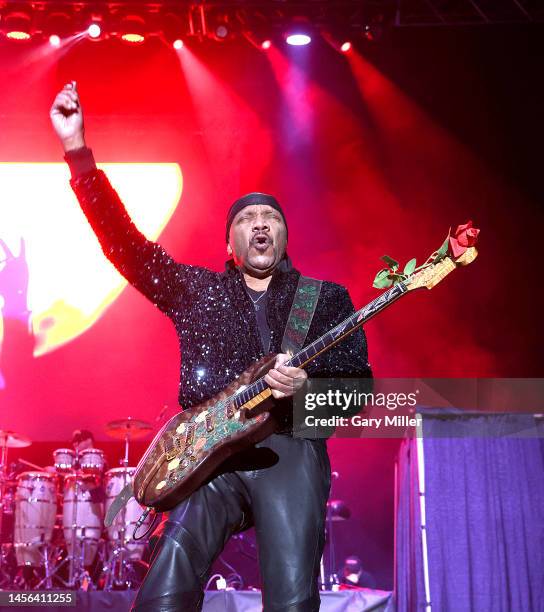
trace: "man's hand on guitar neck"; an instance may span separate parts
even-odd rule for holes
[[[301,368],[282,365],[290,359],[290,355],[281,353],[277,355],[274,367],[265,375],[264,379],[271,389],[273,398],[279,399],[292,396],[302,387],[307,378],[307,372]]]

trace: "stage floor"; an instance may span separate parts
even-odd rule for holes
[[[347,612],[386,611],[391,600],[391,592],[365,589],[360,591],[321,592],[321,612]],[[260,591],[208,591],[205,596],[203,612],[261,612],[262,608]],[[135,591],[106,592],[100,591],[92,592],[77,592],[77,612],[128,612],[135,595]],[[0,606],[0,611],[27,610],[35,610],[38,606],[18,606]],[[53,606],[46,609],[57,612],[66,612],[71,608]]]

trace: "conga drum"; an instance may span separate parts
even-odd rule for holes
[[[133,535],[136,524],[145,509],[132,497],[126,505],[117,515],[112,524],[107,530],[109,540],[113,545],[124,546],[128,551],[128,558],[133,561],[141,560],[148,539],[134,540]],[[105,509],[106,513],[116,497],[131,480],[136,468],[132,467],[120,467],[111,469],[105,474],[104,483],[106,494]],[[144,534],[149,527],[152,519],[149,515],[138,531],[137,536]]]
[[[75,451],[71,449],[67,448],[62,448],[54,451],[53,455],[54,459],[54,465],[57,471],[62,474],[70,472],[74,469],[75,459]]]
[[[22,472],[18,477],[15,498],[15,512],[14,543],[17,565],[43,566],[43,546],[51,541],[54,527],[57,508],[57,475],[39,471]]]
[[[101,476],[105,467],[105,456],[102,450],[93,448],[89,448],[80,452],[79,457],[79,463],[80,467],[83,472],[97,476]]]
[[[97,553],[103,524],[103,506],[98,481],[95,477],[89,474],[70,474],[65,479],[65,486],[63,502],[63,531],[68,553],[81,556],[83,565],[87,567],[92,564]],[[73,550],[74,538],[75,536],[75,550]]]

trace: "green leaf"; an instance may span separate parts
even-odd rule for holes
[[[382,279],[384,280],[375,280],[373,284],[373,287],[378,289],[382,289],[390,287],[393,284],[391,280],[386,279]]]
[[[375,280],[381,280],[387,277],[387,276],[390,272],[391,271],[387,268],[385,268],[378,271],[378,273],[376,275]]]
[[[449,245],[449,234],[448,236],[438,251],[438,254],[442,255],[446,255],[448,251]]]
[[[399,264],[396,260],[395,260],[387,255],[385,255],[380,258],[394,271],[398,270]]]
[[[376,285],[376,288],[382,288],[382,289],[391,287],[393,284],[394,283],[390,280],[386,279],[383,281],[382,281]]]
[[[438,251],[437,251],[435,256],[432,261],[433,264],[438,262],[443,259],[447,255],[449,247],[449,234],[448,236]]]
[[[379,271],[376,276],[373,283],[373,287],[381,289],[388,287],[392,285],[392,281],[388,279],[388,276],[390,271],[386,268]]]
[[[405,266],[404,269],[403,273],[408,276],[412,274],[414,272],[416,265],[416,258],[412,258],[414,259],[409,260]]]

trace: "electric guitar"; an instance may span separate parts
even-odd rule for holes
[[[277,426],[273,413],[272,391],[262,378],[275,362],[275,355],[268,355],[252,365],[222,391],[207,401],[193,408],[180,412],[170,419],[156,435],[136,468],[133,480],[113,503],[105,520],[106,526],[133,494],[139,503],[158,512],[170,510],[206,482],[228,457],[261,441],[274,432]],[[478,256],[475,247],[468,247],[458,259],[443,252],[439,258],[435,252],[421,270],[394,284],[385,292],[290,358],[286,365],[303,368],[318,355],[332,347],[401,297],[412,291],[422,288],[431,289],[456,268],[470,263]]]

